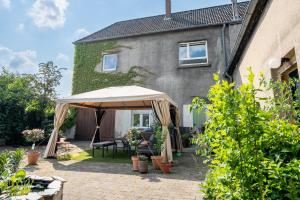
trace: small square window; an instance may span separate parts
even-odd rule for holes
[[[132,112],[132,127],[137,128],[142,128],[140,129],[148,128],[150,127],[152,120],[151,111],[147,110],[137,110]]]
[[[115,71],[117,67],[117,64],[118,58],[117,54],[107,54],[103,56],[103,62],[102,60],[103,66],[103,71]]]
[[[182,65],[187,65],[202,64],[206,64],[208,63],[207,46],[207,42],[205,41],[197,41],[199,42],[194,42],[180,43],[179,46],[179,64]]]

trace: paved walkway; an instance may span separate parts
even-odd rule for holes
[[[50,176],[54,175],[62,177],[66,180],[64,191],[64,199],[69,200],[91,200],[95,199],[108,200],[130,200],[134,199],[157,200],[197,200],[202,199],[202,195],[199,191],[199,183],[204,179],[206,167],[200,164],[195,163],[203,163],[191,154],[193,153],[186,153],[175,161],[175,165],[171,174],[165,175],[158,171],[152,170],[152,166],[149,165],[149,173],[143,175],[137,172],[132,172],[130,164],[97,163],[88,161],[68,161],[46,160],[41,160],[37,166],[25,167],[29,174],[33,174],[41,176]]]

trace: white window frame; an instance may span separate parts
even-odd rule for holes
[[[205,40],[201,41],[189,42],[179,43],[179,47],[178,52],[179,52],[180,47],[184,46],[185,44],[187,48],[187,58],[186,58],[181,59],[180,57],[180,53],[178,57],[179,59],[179,64],[182,66],[191,65],[200,64],[208,64],[208,48],[207,41]],[[195,57],[191,58],[190,55],[190,45],[198,45],[196,44],[201,45],[205,45],[206,55],[205,57]],[[206,59],[206,62],[204,63],[205,62],[193,63],[185,64],[181,64],[180,61],[191,60],[196,60],[199,59]]]
[[[114,53],[110,53],[112,54],[103,54],[102,61],[102,70],[105,71],[116,71],[118,65],[118,54]],[[115,55],[117,58],[116,66],[112,69],[105,69],[105,64],[104,66],[105,62],[104,61],[106,56],[113,56],[111,55]]]
[[[146,129],[151,127],[152,118],[152,114],[150,110],[139,110],[137,111],[132,111],[132,117],[131,124],[132,128],[142,129]],[[140,116],[140,126],[135,126],[133,125],[134,121],[134,116],[135,114],[139,114]],[[149,115],[149,126],[144,127],[143,124],[143,115],[145,114]]]

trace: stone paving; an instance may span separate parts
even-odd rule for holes
[[[46,160],[40,160],[38,166],[25,167],[29,174],[33,174],[41,176],[59,176],[67,180],[64,187],[64,199],[69,200],[90,200],[94,199],[109,200],[131,200],[135,199],[156,200],[165,200],[169,199],[176,200],[197,200],[202,199],[202,195],[199,191],[199,183],[204,180],[205,173],[207,168],[202,163],[201,158],[193,156],[193,154],[188,152],[176,160],[171,174],[165,175],[158,171],[154,171],[149,164],[149,174],[141,174],[137,172],[132,172],[130,164],[103,163],[86,161],[68,161]],[[77,145],[79,149],[85,145]]]

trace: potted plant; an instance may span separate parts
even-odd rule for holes
[[[152,152],[153,156],[151,156],[151,157],[153,168],[159,170],[160,168],[159,166],[162,161],[163,157],[159,154],[161,154],[161,148],[164,141],[164,138],[162,134],[162,129],[160,124],[159,123],[155,123],[153,128],[154,130],[154,144],[153,146],[157,154],[158,155],[154,155]]]
[[[155,137],[156,141],[154,145],[154,147],[158,153],[159,155],[163,148],[164,148],[163,145],[164,142],[166,137],[167,136],[163,135],[161,125],[160,123],[156,123],[154,126],[155,133]],[[163,156],[161,156],[157,155],[159,156],[154,156],[150,157],[152,158],[153,167],[156,169],[160,169],[163,173],[170,173],[170,172],[172,165],[172,164],[168,162],[164,162],[163,160]]]
[[[130,129],[127,136],[127,139],[131,147],[135,147],[135,151],[136,153],[136,149],[138,145],[139,145],[141,140],[140,139],[140,131],[138,129],[132,128],[134,129]],[[131,158],[133,165],[133,169],[134,171],[138,171],[139,169],[139,159],[137,155],[133,155]]]
[[[144,155],[140,155],[139,158],[139,165],[138,163],[139,167],[139,172],[142,173],[148,173],[148,158]]]
[[[34,143],[32,145],[32,146],[31,150],[27,152],[28,158],[28,164],[31,165],[36,165],[40,155],[40,152],[39,152],[35,150],[35,144],[38,140],[39,141],[44,138],[44,130],[38,129],[33,129],[31,130],[24,130],[22,133],[24,136],[26,140],[26,141]]]
[[[65,142],[67,138],[65,136],[63,131],[61,129],[59,132],[59,142]]]

